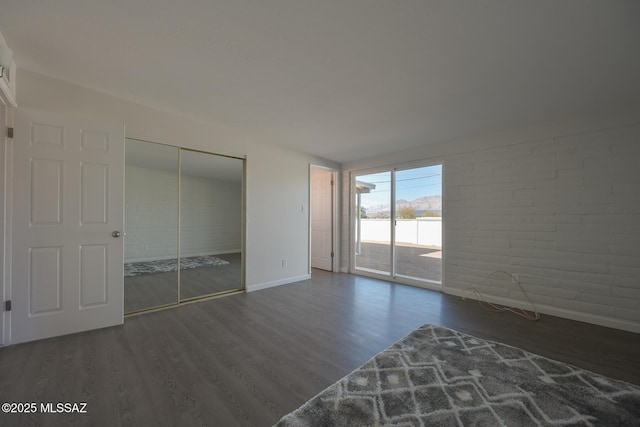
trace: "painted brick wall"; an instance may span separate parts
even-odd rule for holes
[[[543,124],[479,138],[432,146],[346,165],[343,171],[342,271],[348,271],[351,246],[349,173],[421,159],[440,159],[444,165],[444,218],[443,223],[444,257],[443,292],[460,295],[469,287],[478,287],[489,300],[527,308],[527,299],[509,279],[498,277],[485,280],[490,273],[501,271],[518,274],[523,287],[540,312],[633,331],[640,332],[640,123],[636,113],[615,118],[599,118]]]
[[[598,317],[610,319],[619,326],[629,323],[640,324],[640,126],[636,125],[468,152],[447,156],[445,160],[445,283],[447,292],[459,293],[466,288],[480,285],[491,271],[501,270],[519,274],[523,287],[534,302],[557,314],[572,312],[585,320],[593,320]],[[524,296],[509,280],[489,280],[481,290],[485,295],[522,303]]]
[[[178,176],[176,172],[136,167],[127,165],[125,169],[125,225],[124,256],[125,262],[159,259],[175,258],[177,254],[178,222]]]
[[[176,257],[178,232],[178,181],[176,172],[165,171],[131,166],[126,166],[125,198],[125,262],[172,258]],[[182,176],[182,225],[181,236],[183,244],[181,250],[181,256],[189,256],[239,251],[241,247],[242,191],[240,184],[188,176]]]
[[[182,257],[210,254],[237,252],[241,251],[242,215],[242,189],[241,184],[189,176],[183,176],[181,182],[182,186],[181,197],[181,253]]]

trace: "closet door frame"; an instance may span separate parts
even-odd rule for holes
[[[246,211],[246,157],[240,157],[210,152],[182,147],[178,147],[179,151],[178,162],[179,162],[178,173],[178,271],[178,301],[177,305],[190,303],[232,294],[241,293],[246,291],[245,272],[246,259],[245,252]],[[240,287],[226,291],[183,299],[181,296],[182,276],[180,266],[182,255],[182,182],[183,175],[182,166],[183,166],[182,155],[184,151],[238,160],[242,161],[241,198],[241,221],[240,244],[241,261],[240,276]]]
[[[176,225],[177,231],[177,245],[176,252],[178,267],[176,285],[176,300],[172,302],[125,313],[125,317],[174,307],[182,305],[233,294],[246,292],[246,246],[246,156],[236,156],[223,154],[167,144],[127,136],[126,140],[159,145],[176,149],[178,154],[177,159],[177,221]],[[212,294],[207,294],[191,298],[181,298],[181,291],[182,284],[180,263],[182,258],[182,229],[181,225],[182,213],[182,184],[183,174],[182,168],[183,164],[182,159],[182,154],[186,151],[206,155],[210,155],[232,159],[240,160],[242,169],[241,188],[241,219],[240,242],[241,265],[240,270],[240,283],[238,288],[233,289]]]

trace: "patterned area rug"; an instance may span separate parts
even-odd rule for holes
[[[298,409],[282,418],[276,426],[542,426],[555,425],[588,426],[640,426],[640,387],[602,376],[510,346],[477,338],[444,328],[425,325],[374,357],[364,365],[325,390]]]
[[[161,260],[141,262],[127,263],[124,264],[124,273],[125,277],[136,276],[146,274],[152,274],[157,273],[177,271],[177,259],[170,259],[168,260]],[[213,256],[199,256],[195,257],[180,258],[180,268],[181,270],[223,265],[229,264],[229,262]]]

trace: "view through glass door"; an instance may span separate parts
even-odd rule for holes
[[[441,281],[442,263],[442,165],[438,164],[420,167],[397,169],[359,175],[355,176],[355,204],[356,210],[355,233],[355,271],[385,276],[409,282],[415,281],[439,285]]]
[[[391,270],[391,171],[357,176],[355,184],[356,188],[356,209],[357,215],[356,227],[355,260],[356,269],[373,273],[389,275]]]

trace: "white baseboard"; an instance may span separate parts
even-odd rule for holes
[[[251,292],[278,286],[297,282],[310,279],[312,275],[308,274],[303,275],[295,276],[277,280],[275,281],[267,282],[251,285],[246,285],[246,292]]]
[[[552,306],[536,304],[535,307],[540,314],[545,314],[572,320],[623,330],[636,333],[640,333],[640,323],[598,315],[571,310]],[[522,301],[499,297],[485,295],[484,298],[489,302],[501,305],[528,310],[532,309],[527,303]],[[462,297],[464,290],[456,288],[443,288],[444,293],[457,296]],[[474,294],[465,293],[464,297],[473,300],[477,300]]]

